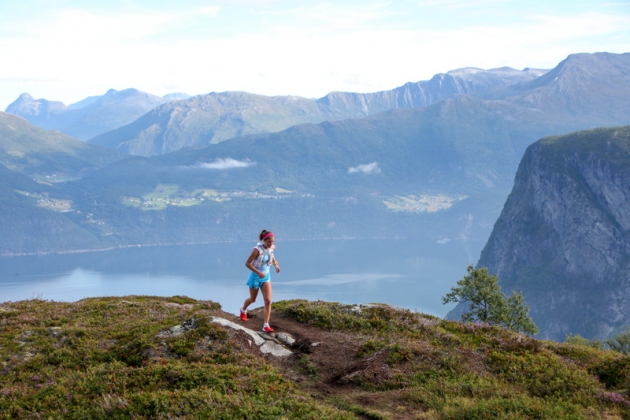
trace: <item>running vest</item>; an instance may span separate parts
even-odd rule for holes
[[[263,244],[264,243],[260,242],[253,248],[259,250],[259,255],[256,260],[252,262],[252,265],[257,268],[261,267],[263,265],[263,261],[265,254],[269,254],[269,259],[266,265],[272,265],[275,258],[274,255],[274,251],[277,246],[273,245],[268,249],[265,249]]]

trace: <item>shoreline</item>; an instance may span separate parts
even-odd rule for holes
[[[188,242],[172,243],[137,244],[113,246],[104,248],[75,250],[57,251],[25,252],[27,253],[0,253],[0,258],[4,258],[32,256],[63,255],[96,252],[103,252],[121,249],[148,247],[175,246],[207,245],[214,244],[229,243],[250,242],[245,240],[224,240],[222,241]],[[374,240],[379,239],[394,240],[421,239],[419,238],[395,237],[329,237],[327,238],[295,238],[283,239],[282,242],[321,240]]]

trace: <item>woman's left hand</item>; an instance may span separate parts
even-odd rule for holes
[[[275,266],[276,272],[276,273],[280,273],[280,271],[281,271],[279,266]]]

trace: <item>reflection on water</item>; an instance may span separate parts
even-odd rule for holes
[[[63,301],[72,301],[94,296],[153,295],[165,296],[180,295],[220,302],[226,311],[235,313],[248,293],[245,283],[249,272],[244,265],[254,243],[227,243],[221,244],[132,248],[90,253],[16,257],[0,257],[0,301],[13,301],[37,297]],[[346,240],[324,241],[285,241],[279,240],[276,254],[282,268],[281,274],[272,274],[274,301],[296,298],[354,303],[382,302],[440,316],[444,316],[451,307],[441,305],[441,297],[465,274],[467,265],[476,263],[482,244],[464,244],[452,242],[443,245],[409,240]]]

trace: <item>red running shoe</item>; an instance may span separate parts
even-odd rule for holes
[[[264,325],[266,326],[263,326],[262,331],[267,333],[271,333],[275,331],[268,325]]]
[[[240,310],[240,318],[242,321],[246,321],[248,320],[248,316],[246,311],[244,311],[241,307]]]

